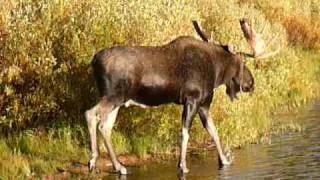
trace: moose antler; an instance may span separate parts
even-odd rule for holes
[[[258,33],[257,35],[257,33],[254,30],[249,24],[246,18],[241,18],[240,21],[241,28],[247,41],[249,44],[253,52],[253,54],[245,54],[248,56],[253,58],[257,58],[261,59],[269,57],[279,53],[280,49],[280,43],[276,51],[271,52],[267,53],[265,51],[265,47],[266,47],[265,43]],[[269,40],[268,44],[272,41],[274,41],[275,37],[270,41]]]
[[[203,41],[209,42],[209,39],[207,35],[201,30],[200,26],[197,21],[193,20],[192,22],[194,27],[196,31]]]
[[[205,32],[201,30],[201,26],[199,24],[196,20],[193,20],[192,22],[195,29],[197,33],[201,38],[203,41],[207,42],[211,42],[213,44],[221,46],[224,50],[228,52],[233,53],[234,47],[232,44],[224,45],[223,45],[219,43],[214,42],[213,37],[212,31],[211,34],[210,38],[209,39]]]

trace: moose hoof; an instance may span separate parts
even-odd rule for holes
[[[225,157],[224,159],[220,160],[222,159],[219,159],[219,164],[220,168],[226,167],[230,166],[232,162],[227,160]]]
[[[231,165],[231,161],[226,160],[222,162],[223,167],[224,166],[228,166]]]
[[[181,173],[184,174],[189,172],[189,169],[185,167],[181,167],[179,168]]]
[[[120,166],[119,169],[118,167],[116,171],[122,175],[127,175],[128,174],[127,170],[124,166]]]
[[[88,167],[90,173],[91,172],[95,169],[95,163],[91,162],[91,159],[88,163]]]

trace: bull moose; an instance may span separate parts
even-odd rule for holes
[[[189,36],[182,36],[163,46],[142,46],[128,47],[120,46],[104,49],[95,54],[92,63],[93,74],[100,94],[100,100],[92,109],[87,110],[85,114],[90,136],[91,156],[88,165],[90,171],[94,169],[96,161],[98,157],[98,150],[96,136],[96,131],[97,127],[102,134],[114,168],[118,173],[127,174],[127,170],[118,160],[111,144],[111,132],[117,116],[120,107],[125,106],[136,105],[141,107],[152,106],[157,106],[163,104],[172,103],[183,105],[180,156],[178,166],[182,173],[187,173],[188,171],[186,164],[186,153],[189,136],[188,131],[196,114],[199,115],[203,126],[208,132],[215,142],[219,157],[219,161],[221,165],[228,165],[231,163],[225,156],[220,144],[218,133],[210,115],[209,109],[213,98],[214,93],[213,89],[224,84],[227,86],[227,93],[232,100],[239,91],[250,92],[254,91],[254,79],[251,72],[244,63],[245,56],[258,57],[257,53],[248,54],[240,52],[236,53],[229,50],[228,46],[224,46],[210,43],[205,35],[199,28],[198,24],[195,21],[194,25],[197,32],[203,40],[198,40]],[[241,27],[253,51],[256,52],[255,46],[255,34],[245,19],[240,19]]]

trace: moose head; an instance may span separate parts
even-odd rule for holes
[[[203,41],[214,44],[214,45],[222,47],[225,51],[231,54],[237,61],[241,62],[240,64],[238,76],[232,78],[232,81],[226,82],[226,92],[232,101],[237,98],[237,92],[253,92],[254,88],[254,79],[250,71],[245,64],[246,59],[262,59],[276,55],[280,50],[280,45],[276,51],[271,52],[267,53],[265,51],[265,47],[266,47],[265,43],[259,34],[255,32],[255,31],[251,26],[246,18],[240,18],[239,22],[244,35],[253,53],[235,52],[233,50],[233,45],[226,45],[218,44],[214,43],[212,36],[209,39],[205,32],[201,30],[199,23],[196,21],[192,22],[196,32],[200,36]]]

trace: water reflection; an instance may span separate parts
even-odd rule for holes
[[[227,168],[219,169],[216,151],[209,152],[205,157],[189,157],[187,161],[190,172],[189,174],[179,174],[176,165],[176,160],[171,160],[164,164],[150,163],[150,164],[137,167],[129,167],[130,174],[126,176],[119,176],[113,175],[107,176],[103,179],[117,179],[121,180],[142,179],[167,180],[171,179],[190,180],[199,179],[203,180],[210,179],[320,179],[320,101],[313,104],[307,112],[298,117],[286,116],[286,118],[294,119],[298,118],[302,122],[305,129],[304,133],[292,133],[277,137],[273,137],[271,145],[249,145],[241,149],[234,152],[235,157],[233,165]]]
[[[306,178],[320,178],[320,160],[319,156],[320,152],[320,103],[318,102],[311,106],[310,106],[308,111],[297,118],[303,123],[305,130],[303,133],[292,133],[278,137],[272,138],[272,145],[257,145],[249,146],[242,150],[237,152],[236,153],[237,162],[229,169],[221,173],[219,178],[234,179],[242,178],[241,179],[262,179],[269,178],[267,179],[281,178],[288,179],[299,178],[297,179]]]

